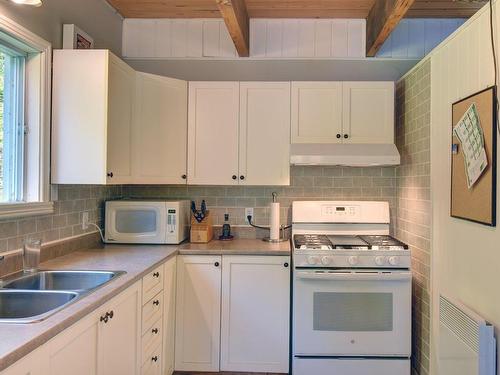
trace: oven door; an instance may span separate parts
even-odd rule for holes
[[[105,221],[105,238],[107,243],[134,243],[157,244],[165,243],[166,239],[166,208],[165,203],[159,202],[108,202],[106,206]]]
[[[295,273],[294,300],[294,356],[382,356],[409,357],[411,352],[411,272],[404,271],[359,270],[355,271],[319,270],[305,270],[297,269]]]

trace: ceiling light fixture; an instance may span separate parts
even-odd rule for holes
[[[42,5],[42,0],[11,0],[9,1],[13,2],[17,4],[34,6],[38,7]]]

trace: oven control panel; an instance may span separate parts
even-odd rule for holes
[[[360,206],[351,205],[347,206],[348,205],[322,205],[322,216],[329,218],[335,218],[340,220],[344,219],[354,219],[360,216]]]

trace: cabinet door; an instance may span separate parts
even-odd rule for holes
[[[223,256],[222,292],[221,371],[289,373],[289,327],[290,305],[290,258],[286,256],[237,256]]]
[[[164,264],[164,291],[163,330],[164,334],[163,339],[163,361],[164,375],[171,375],[174,370],[175,324],[176,283],[176,258],[172,258]]]
[[[98,375],[98,337],[99,323],[98,316],[93,313],[63,332],[49,343],[49,375],[65,375],[69,374],[76,375]]]
[[[179,256],[177,260],[177,292],[176,315],[175,360],[175,371],[219,371],[220,320],[221,256]]]
[[[8,368],[0,373],[0,375],[48,375],[48,365],[47,346],[44,346],[24,357]]]
[[[187,154],[187,82],[144,73],[137,73],[136,112],[133,130],[133,184],[186,184]]]
[[[98,375],[135,375],[139,374],[140,368],[140,361],[141,315],[141,287],[140,282],[130,287],[112,300],[112,301],[100,310],[100,316],[104,316],[107,312],[113,315],[108,321],[99,323],[98,340]]]
[[[292,143],[340,143],[342,130],[342,84],[339,82],[292,82]]]
[[[110,53],[109,67],[108,90],[108,116],[107,139],[107,184],[114,184],[131,183],[131,136],[135,94],[135,71],[122,61]]]
[[[54,50],[52,108],[51,181],[55,184],[106,184],[106,133],[108,105],[108,93],[106,89],[108,85],[108,66],[109,52],[104,50]]]
[[[394,82],[345,82],[343,85],[343,137],[344,143],[394,143]]]
[[[289,185],[290,181],[290,83],[254,82],[240,83],[240,126],[239,159],[240,184],[253,185]]]
[[[188,184],[238,185],[238,133],[239,111],[239,82],[189,82],[188,145]]]

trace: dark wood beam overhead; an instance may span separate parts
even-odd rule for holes
[[[216,0],[217,5],[225,22],[227,28],[240,57],[249,57],[249,19],[247,10],[245,0]]]
[[[367,22],[367,33],[366,37],[367,47],[366,46],[367,56],[374,57],[380,48],[408,11],[415,1],[416,0],[376,0],[368,15]]]

